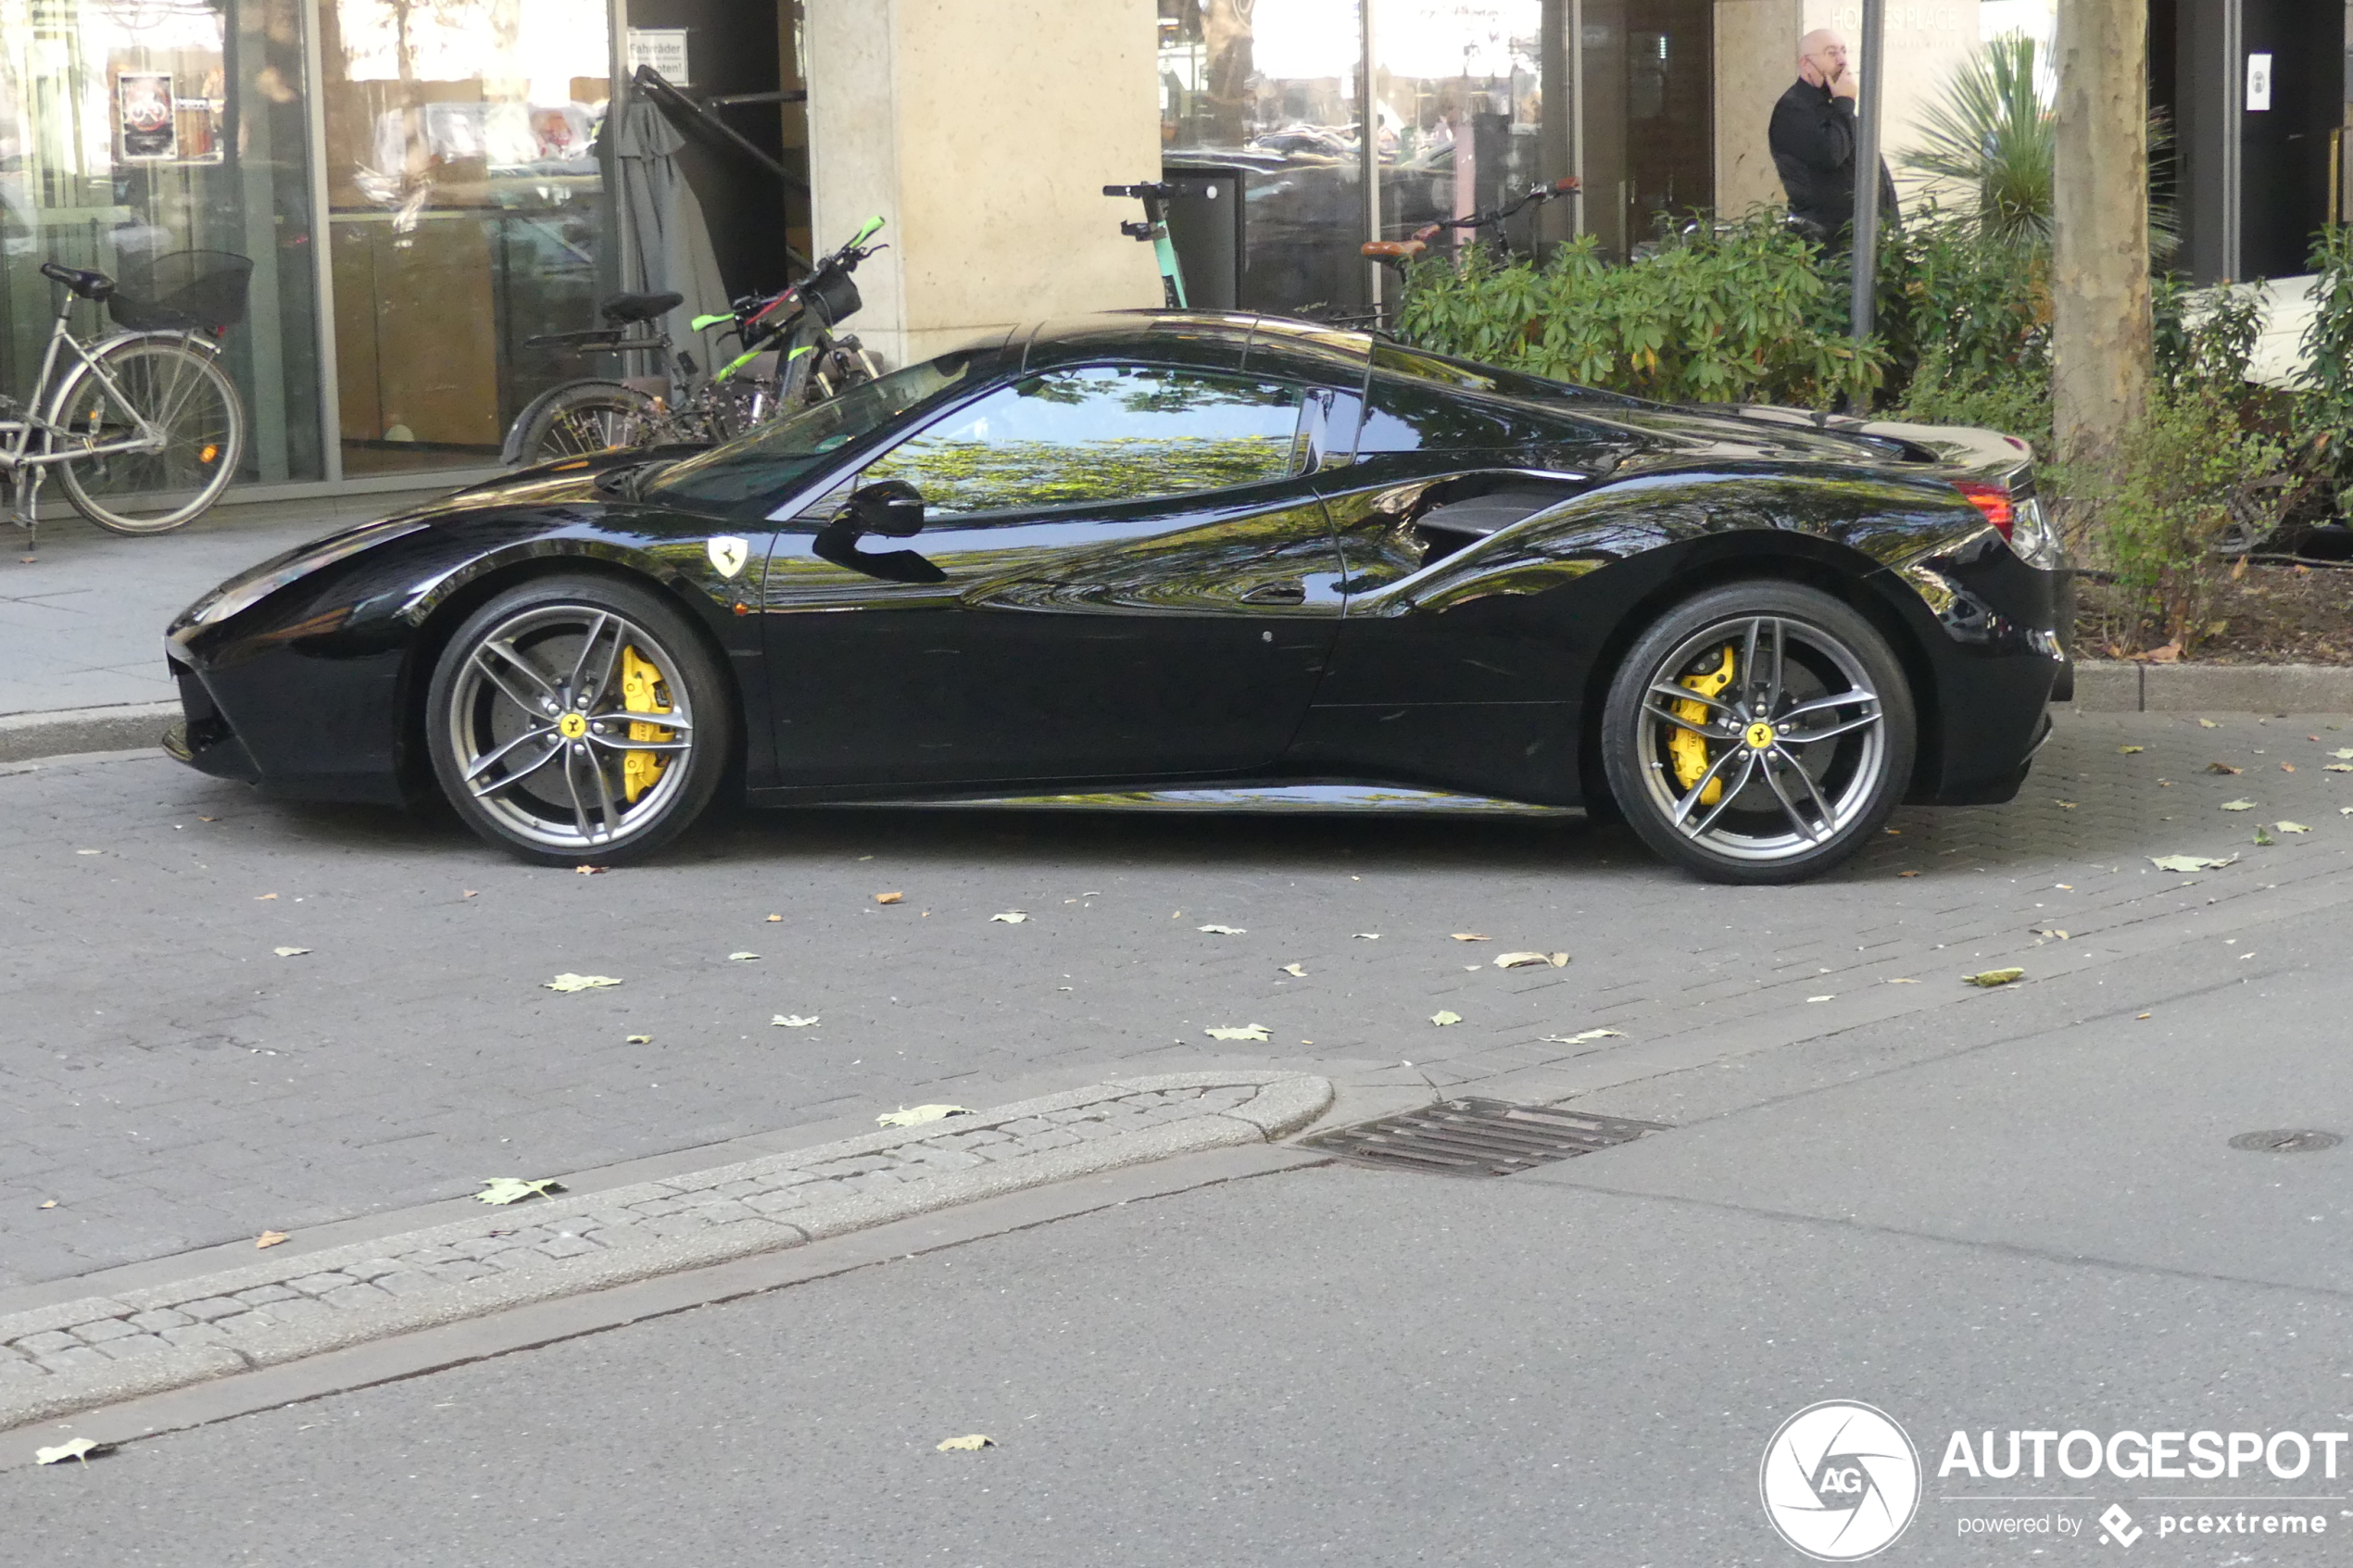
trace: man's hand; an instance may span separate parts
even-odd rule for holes
[[[1857,74],[1848,69],[1828,83],[1833,97],[1845,97],[1851,102],[1857,101],[1859,94]]]

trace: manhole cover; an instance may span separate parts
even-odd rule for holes
[[[1654,1123],[1592,1114],[1547,1106],[1521,1106],[1491,1099],[1468,1098],[1441,1102],[1419,1110],[1313,1135],[1301,1142],[1353,1162],[1383,1168],[1478,1177],[1501,1176],[1631,1141],[1665,1126]]]
[[[2248,1151],[2285,1153],[2316,1151],[2334,1148],[2343,1142],[2342,1135],[2324,1131],[2307,1129],[2284,1129],[2250,1132],[2232,1137],[2229,1142],[2231,1148]]]

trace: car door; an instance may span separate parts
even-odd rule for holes
[[[1339,618],[1340,565],[1312,477],[1325,392],[1295,381],[1189,367],[1094,363],[1028,374],[951,410],[867,463],[855,482],[906,481],[925,495],[924,530],[907,541],[862,540],[855,556],[822,550],[816,517],[787,523],[771,558],[764,600],[780,780],[787,784],[976,784],[1223,774],[1271,766],[1291,739],[1328,658]]]

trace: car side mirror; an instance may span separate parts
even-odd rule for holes
[[[851,493],[843,509],[833,521],[847,523],[858,533],[904,538],[918,534],[924,526],[925,507],[923,496],[913,484],[904,480],[889,479],[861,486]]]

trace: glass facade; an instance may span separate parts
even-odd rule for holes
[[[1578,174],[1584,194],[1515,220],[1508,240],[1517,249],[1590,231],[1608,253],[1622,256],[1654,231],[1662,215],[1676,220],[1714,207],[1715,0],[1158,0],[1163,143],[1170,164],[1238,169],[1243,189],[1243,263],[1233,303],[1244,308],[1355,310],[1367,306],[1378,281],[1356,252],[1364,239],[1404,237],[1427,224],[1494,207],[1536,182]]]

